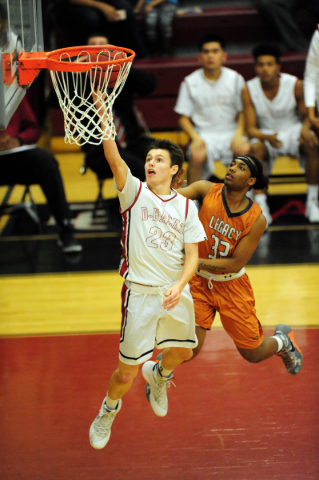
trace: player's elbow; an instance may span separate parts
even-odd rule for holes
[[[231,272],[233,273],[237,273],[246,265],[242,263],[244,262],[240,262],[234,261],[233,264],[233,268],[231,268]]]

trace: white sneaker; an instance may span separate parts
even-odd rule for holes
[[[120,399],[116,409],[117,410],[111,411],[106,408],[105,399],[104,399],[100,410],[98,415],[91,425],[89,433],[90,439],[90,443],[93,447],[97,449],[101,449],[106,446],[109,440],[111,433],[111,427],[115,417],[121,408],[122,404],[122,400]]]
[[[158,367],[158,363],[152,361],[148,361],[144,363],[142,369],[142,373],[144,378],[149,385],[150,390],[149,392],[148,399],[153,410],[156,415],[162,417],[166,415],[168,410],[167,389],[169,385],[169,380],[173,377],[173,373],[168,377],[162,377],[161,381],[157,382],[155,379],[155,371]]]
[[[310,223],[318,223],[319,221],[319,207],[318,202],[311,202],[306,204],[306,213],[305,215],[307,219],[308,219]]]

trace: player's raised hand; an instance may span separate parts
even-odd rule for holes
[[[106,111],[106,107],[105,100],[106,96],[105,92],[103,95],[102,93],[98,87],[94,88],[92,86],[92,95],[94,103],[98,113],[101,115]]]
[[[98,87],[94,89],[92,86],[92,95],[94,104],[96,108],[97,112],[100,117],[101,121],[101,125],[105,130],[107,132],[111,132],[112,130],[110,123],[113,120],[109,118],[109,114],[107,106],[105,100],[107,96],[107,94],[106,93],[102,94]]]
[[[172,188],[176,190],[186,184],[188,182],[185,180],[181,180],[181,178],[186,169],[182,168],[180,172],[181,173],[176,174],[176,175],[172,181],[171,185],[171,189]]]

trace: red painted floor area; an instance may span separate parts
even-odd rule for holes
[[[159,418],[154,415],[144,395],[145,382],[140,372],[131,390],[124,398],[122,410],[114,422],[109,444],[100,452],[89,446],[88,433],[90,425],[97,414],[104,395],[108,379],[117,363],[119,335],[99,335],[0,339],[1,359],[0,385],[1,393],[0,479],[5,480],[93,480],[108,479],[119,480],[206,479],[215,478],[219,480],[310,480],[319,478],[318,434],[319,430],[318,329],[297,329],[295,336],[304,354],[303,372],[294,377],[287,373],[280,359],[275,357],[258,365],[250,365],[240,357],[225,331],[214,331],[209,334],[202,354],[194,361],[176,370],[176,389],[172,386],[169,391],[169,411],[167,417]]]

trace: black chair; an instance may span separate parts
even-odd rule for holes
[[[15,185],[8,185],[8,187],[4,197],[0,205],[0,218],[4,215],[10,215],[17,214],[22,211],[25,211],[35,223],[40,233],[44,232],[43,231],[37,208],[36,204],[33,199],[31,194],[30,185],[26,185],[22,196],[20,202],[13,204],[8,204]]]

